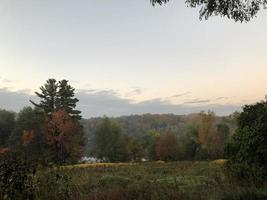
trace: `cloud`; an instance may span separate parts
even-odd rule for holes
[[[199,104],[208,103],[212,101],[209,99],[202,99],[204,100],[200,99],[194,99],[184,102],[184,104]]]
[[[17,80],[13,80],[5,78],[0,76],[0,81],[3,83],[8,84],[12,83],[16,83],[19,81]]]
[[[219,115],[227,115],[237,110],[240,110],[241,106],[237,105],[229,105],[231,104],[224,105],[216,104],[194,105],[178,104],[173,104],[169,101],[161,98],[157,98],[149,100],[144,101],[137,103],[128,99],[121,98],[116,92],[104,91],[100,91],[91,93],[85,92],[80,92],[76,95],[80,100],[78,104],[78,108],[82,111],[85,118],[105,115],[110,116],[118,116],[135,114],[154,113],[160,114],[165,113],[183,114],[196,113],[202,111],[208,111],[208,110],[216,112]],[[197,100],[201,103],[211,101],[209,100]]]
[[[177,98],[191,94],[191,92],[184,92],[186,93],[182,93],[171,96],[170,98]]]
[[[126,97],[129,97],[142,94],[143,92],[143,90],[139,88],[137,88],[131,91],[126,94]]]
[[[30,106],[32,104],[28,101],[31,100],[38,101],[37,97],[29,94],[28,91],[30,90],[12,91],[11,91],[7,88],[0,88],[0,108],[3,108],[9,110],[18,111],[24,107],[26,106]]]
[[[215,98],[214,101],[221,100],[231,99],[229,98],[231,97],[217,97],[219,98]]]
[[[144,101],[137,103],[131,100],[123,98],[116,92],[112,90],[78,90],[76,96],[80,100],[77,105],[77,109],[81,110],[84,118],[103,116],[103,115],[112,116],[118,116],[136,114],[152,113],[156,113],[160,114],[163,113],[186,114],[193,113],[210,110],[215,112],[219,115],[227,115],[237,110],[240,110],[240,106],[227,104],[227,105],[212,104],[208,104],[209,100],[201,100],[195,99],[195,101],[190,101],[195,105],[185,104],[173,104],[169,101],[164,99],[158,98],[153,99]],[[11,91],[6,88],[0,88],[0,108],[16,111],[17,112],[25,106],[31,106],[29,100],[38,101],[37,97],[28,93],[27,90],[21,91]],[[196,102],[207,103],[203,105],[198,105]]]

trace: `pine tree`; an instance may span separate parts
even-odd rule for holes
[[[58,89],[57,96],[56,105],[57,109],[63,109],[73,118],[79,120],[81,119],[80,112],[81,114],[81,111],[75,110],[76,104],[79,100],[76,98],[75,97],[75,92],[74,94],[75,89],[71,86],[69,85],[67,80],[61,80],[63,81],[59,81],[58,85],[59,91]]]
[[[53,112],[58,111],[56,110],[64,109],[73,119],[80,120],[81,118],[80,114],[81,112],[77,110],[75,110],[76,104],[78,100],[75,96],[75,89],[71,86],[69,85],[67,80],[58,81],[58,82],[54,79],[48,79],[44,85],[40,87],[41,92],[35,92],[36,95],[41,99],[39,104],[32,101],[30,101],[31,103],[37,107],[42,109],[48,116],[51,116]]]
[[[36,95],[41,99],[39,104],[35,103],[36,102],[30,101],[30,102],[37,107],[43,109],[43,111],[49,115],[54,111],[56,106],[56,102],[57,90],[58,86],[55,79],[48,79],[44,85],[40,87],[41,93],[35,92]]]

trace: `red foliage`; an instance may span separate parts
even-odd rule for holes
[[[11,152],[11,148],[7,147],[3,148],[0,148],[0,155],[4,155],[10,153]]]
[[[23,131],[22,142],[24,146],[26,146],[31,143],[34,139],[35,135],[34,136],[34,131],[32,130],[25,130]]]
[[[72,119],[70,115],[63,109],[56,111],[50,116],[47,116],[45,120],[45,131],[47,143],[51,145],[55,146],[55,148],[64,148],[64,150],[75,157],[75,156],[79,156],[81,150],[79,141],[80,137],[81,129],[78,123]]]

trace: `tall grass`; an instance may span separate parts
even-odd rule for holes
[[[166,200],[178,199],[206,200],[234,200],[251,199],[260,200],[267,199],[267,186],[263,185],[259,186],[252,183],[246,183],[240,184],[226,175],[225,161],[220,160],[210,162],[202,161],[194,161],[172,162],[168,163],[162,162],[134,163],[118,163],[84,164],[67,166],[47,169],[39,169],[35,174],[31,176],[31,195],[27,198],[13,198],[17,200],[23,199],[44,200],[110,200]]]
[[[267,198],[266,187],[252,187],[251,185],[245,186],[236,184],[225,175],[224,165],[225,161],[221,160],[211,162],[199,161],[191,161],[164,163],[165,162],[140,163],[127,163],[111,164],[107,163],[101,164],[88,164],[64,167],[60,169],[60,173],[69,177],[72,182],[72,199],[79,199],[84,200],[97,199],[138,199],[151,200],[174,199],[232,199],[246,199],[246,197],[257,199]]]

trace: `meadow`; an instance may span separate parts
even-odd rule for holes
[[[47,194],[50,193],[49,199],[58,198],[60,194],[69,195],[64,197],[60,197],[61,199],[98,200],[103,200],[107,199],[111,200],[126,199],[146,200],[177,199],[225,199],[266,199],[267,195],[267,187],[262,187],[258,188],[250,184],[236,184],[225,175],[225,160],[216,160],[214,161],[193,161],[171,162],[167,163],[162,161],[142,163],[110,163],[88,164],[71,165],[58,168],[53,170],[58,176],[67,177],[68,180],[61,182],[57,186],[53,183],[49,184],[48,176],[44,176],[45,182],[40,195],[40,199],[44,198],[48,198]],[[61,187],[63,190],[55,190],[59,194],[50,194],[55,187]],[[39,174],[45,174],[43,171]]]

